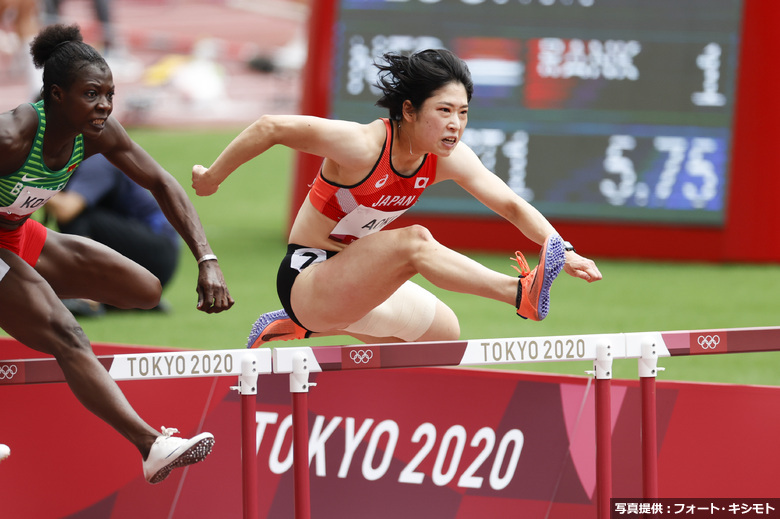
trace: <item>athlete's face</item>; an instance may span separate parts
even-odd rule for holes
[[[61,92],[61,105],[67,119],[75,128],[78,132],[87,135],[98,135],[105,127],[106,121],[113,109],[114,85],[111,70],[106,66],[101,66],[94,64],[89,64],[82,69],[70,88]]]
[[[435,91],[432,96],[425,100],[418,114],[415,134],[425,142],[425,146],[438,156],[449,156],[460,140],[468,120],[468,97],[464,86],[459,82],[451,82]]]

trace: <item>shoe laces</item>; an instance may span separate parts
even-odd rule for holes
[[[509,258],[515,260],[518,264],[520,268],[514,265],[511,265],[513,269],[514,269],[519,273],[521,278],[529,274],[531,270],[524,256],[520,251],[516,251],[514,259],[511,257]]]
[[[162,434],[165,438],[169,438],[174,434],[179,432],[178,429],[174,428],[167,428],[163,426],[161,429]]]

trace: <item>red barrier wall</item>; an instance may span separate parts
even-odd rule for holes
[[[780,102],[774,88],[780,81],[780,68],[773,65],[776,28],[780,22],[780,2],[745,0],[744,9],[731,170],[731,181],[725,226],[718,228],[641,224],[621,224],[556,220],[552,222],[562,236],[576,245],[580,253],[593,257],[758,262],[780,262],[780,242],[776,238],[780,232],[780,212],[775,210],[774,199],[780,188],[780,157],[774,150],[779,135]],[[427,226],[443,244],[460,249],[500,251],[531,247],[531,243],[517,244],[523,239],[515,228],[502,220],[489,218],[410,215],[401,219],[400,226],[416,222]],[[307,77],[304,86],[303,113],[321,116],[329,116],[330,65],[333,60],[331,34],[322,28],[331,26],[335,0],[323,0],[314,3],[318,17],[312,16]],[[301,154],[297,162],[290,217],[295,215],[321,162],[319,158]]]
[[[573,519],[595,517],[595,436],[593,388],[589,378],[486,370],[421,368],[417,369],[331,372],[315,375],[310,402],[312,518],[479,519],[494,517]],[[0,386],[0,443],[11,445],[12,456],[0,464],[0,495],[3,519],[57,518],[80,519],[188,519],[241,517],[240,400],[231,377],[119,382],[131,402],[151,425],[177,427],[187,436],[202,428],[216,435],[215,449],[205,462],[176,472],[159,486],[144,483],[139,454],[115,432],[82,408],[64,384]],[[780,479],[775,468],[780,462],[780,419],[775,411],[780,405],[780,388],[660,382],[657,389],[660,497],[709,497],[764,498],[776,495]],[[287,375],[262,376],[256,401],[260,518],[292,518],[293,496],[290,450],[290,395]],[[641,497],[640,396],[637,381],[614,380],[612,389],[614,498]],[[8,340],[0,340],[0,354],[4,359],[29,357],[30,351]],[[97,354],[128,353],[144,349],[97,345]]]

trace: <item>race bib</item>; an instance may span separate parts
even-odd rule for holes
[[[342,218],[331,232],[330,238],[341,243],[349,243],[365,236],[369,235],[382,229],[404,213],[407,209],[397,210],[399,211],[386,212],[361,205]]]
[[[0,208],[0,213],[1,211],[8,220],[21,219],[31,214],[41,207],[52,197],[60,191],[32,187],[23,187],[13,204],[9,206]],[[9,219],[8,215],[13,215]]]

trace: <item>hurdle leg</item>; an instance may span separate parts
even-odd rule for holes
[[[601,342],[597,347],[593,373],[595,377],[596,453],[596,506],[598,519],[610,519],[610,500],[612,493],[612,466],[611,431],[611,387],[613,355],[611,345]]]
[[[317,385],[309,382],[308,356],[302,352],[296,352],[292,362],[293,368],[290,377],[290,390],[292,394],[293,418],[293,447],[294,497],[294,519],[310,519],[310,486],[308,436],[308,391],[310,386]]]
[[[257,519],[259,512],[257,489],[258,485],[256,446],[255,439],[257,422],[256,417],[256,402],[258,375],[257,359],[252,355],[246,355],[242,358],[241,365],[242,373],[239,377],[238,386],[230,388],[239,390],[241,403],[241,437],[242,471],[243,519]]]
[[[643,497],[647,499],[653,499],[658,497],[658,474],[657,441],[656,387],[656,378],[658,370],[657,363],[658,356],[655,344],[650,338],[641,342],[641,356],[638,361],[638,372],[640,379],[641,401],[641,438]]]

